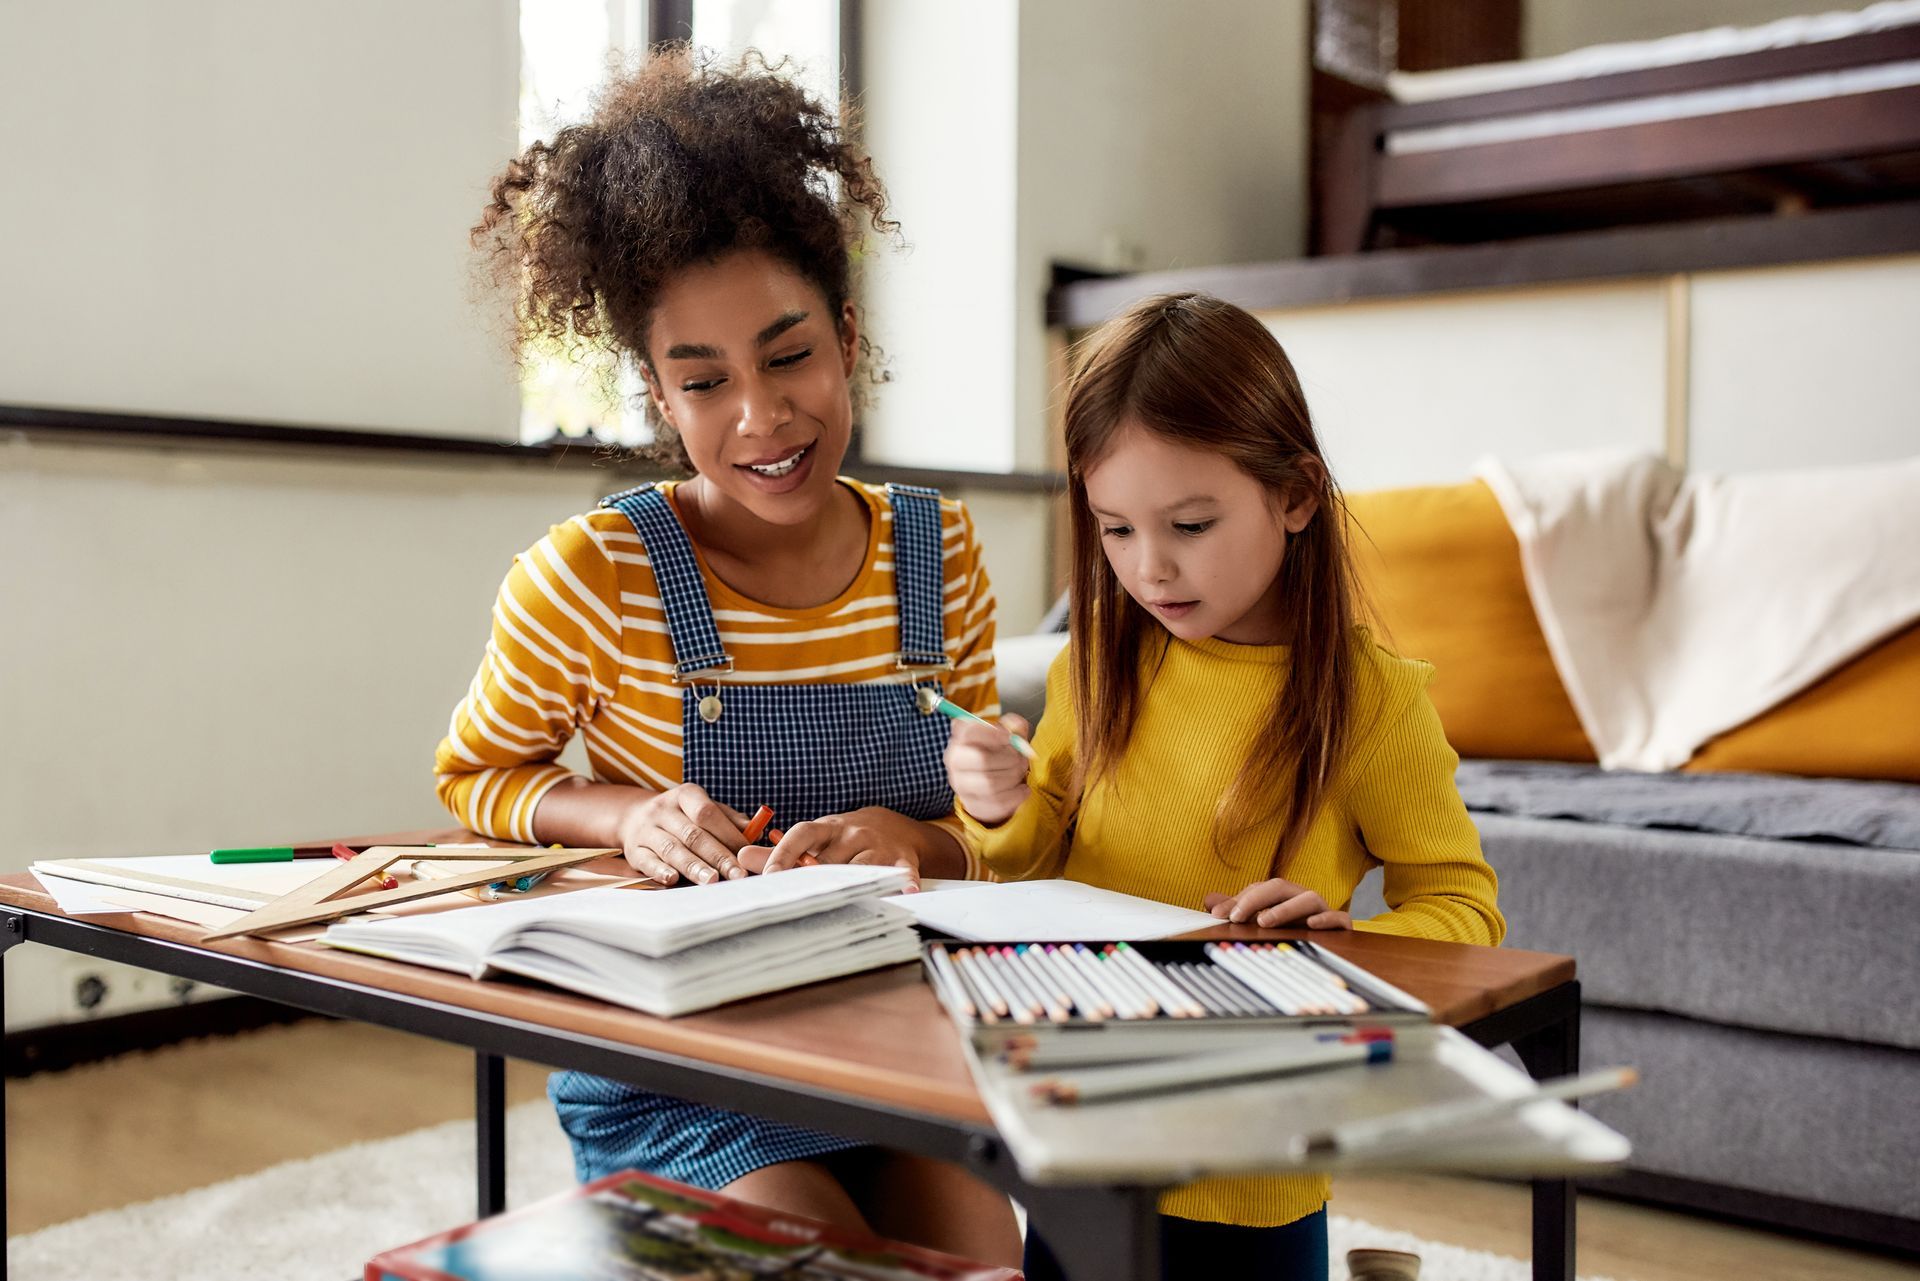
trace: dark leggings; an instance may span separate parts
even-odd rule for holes
[[[1162,1281],[1327,1281],[1329,1274],[1327,1219],[1325,1208],[1297,1221],[1277,1227],[1246,1227],[1160,1216],[1162,1235]],[[1027,1281],[1066,1281],[1065,1275],[1043,1240],[1029,1230],[1026,1243],[1024,1268]]]

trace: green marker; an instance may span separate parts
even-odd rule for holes
[[[291,846],[248,847],[217,849],[211,851],[210,857],[213,864],[230,864],[292,861],[301,855]],[[322,855],[329,853],[330,849],[323,848],[316,853]]]
[[[923,714],[939,713],[953,720],[973,721],[1006,732],[1014,748],[1029,759],[1036,759],[1036,754],[1030,743],[1022,737],[957,705],[943,696],[930,685],[917,688],[915,696],[917,704]]]

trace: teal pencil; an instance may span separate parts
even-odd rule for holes
[[[999,729],[1003,728],[953,703],[930,686],[922,686],[916,692],[916,700],[921,711],[926,714],[937,712],[953,720],[968,720]],[[1014,748],[1029,759],[1036,759],[1035,751],[1029,742],[1020,735],[1005,730]]]

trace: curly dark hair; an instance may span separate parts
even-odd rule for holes
[[[597,371],[611,389],[621,353],[646,364],[651,319],[662,286],[677,270],[739,249],[760,249],[777,256],[819,287],[836,318],[853,289],[853,254],[866,222],[883,235],[897,238],[898,224],[886,218],[886,195],[870,164],[828,110],[785,75],[788,62],[770,63],[755,50],[725,65],[680,44],[656,51],[600,90],[589,118],[529,147],[492,182],[491,200],[470,235],[486,280],[514,291],[517,340],[546,340]],[[657,443],[648,453],[662,463],[692,471],[684,446],[648,400]]]

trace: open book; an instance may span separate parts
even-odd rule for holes
[[[338,948],[484,977],[493,972],[512,973],[664,1017],[687,1013],[749,996],[917,958],[920,946],[909,916],[879,899],[905,889],[912,879],[902,868],[825,864],[758,877],[664,890],[600,888],[529,902],[499,902],[428,916],[379,920],[353,919],[330,926],[321,941]]]

